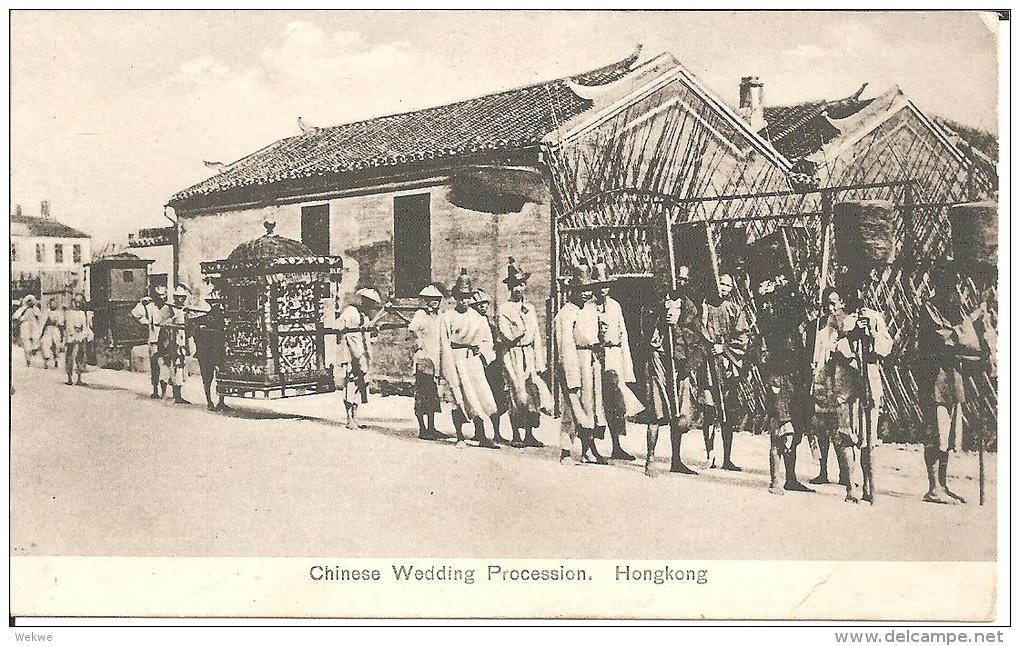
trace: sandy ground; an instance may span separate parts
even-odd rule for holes
[[[66,387],[62,371],[26,368],[14,350],[11,446],[11,535],[13,555],[436,557],[836,560],[993,560],[995,556],[995,454],[987,457],[987,505],[978,507],[977,455],[963,454],[952,462],[951,487],[968,499],[968,505],[942,506],[921,503],[926,484],[920,447],[887,445],[880,448],[876,506],[845,504],[839,485],[821,486],[816,494],[768,495],[766,438],[741,433],[736,439],[735,460],[746,468],[741,474],[704,469],[701,433],[687,434],[684,447],[688,463],[702,473],[696,477],[666,474],[654,480],[643,476],[644,428],[632,426],[624,444],[640,460],[606,466],[559,465],[557,455],[558,420],[548,420],[538,434],[549,448],[487,450],[418,440],[408,397],[376,397],[362,410],[367,429],[346,429],[339,395],[325,395],[274,401],[228,400],[236,409],[228,414],[208,412],[202,404],[201,381],[195,376],[184,388],[193,406],[150,400],[147,374],[98,370],[86,374],[87,387]],[[817,472],[804,442],[799,457],[798,473],[805,482]],[[665,470],[669,448],[664,431],[658,452]]]

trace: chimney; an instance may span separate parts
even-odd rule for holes
[[[19,203],[15,205],[14,214],[15,215],[19,217],[23,216],[22,205]]]
[[[763,84],[757,76],[749,76],[741,78],[739,97],[739,106],[741,115],[747,120],[753,131],[757,132],[763,129],[766,125],[764,117]]]
[[[42,218],[50,218],[50,202],[47,200],[43,200],[40,205],[40,214]]]

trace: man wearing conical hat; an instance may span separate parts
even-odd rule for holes
[[[496,413],[490,416],[490,421],[493,431],[493,442],[505,445],[510,443],[501,435],[500,431],[502,416],[509,411],[507,385],[504,375],[503,359],[506,350],[505,346],[499,338],[499,333],[495,323],[489,316],[489,309],[492,303],[489,295],[481,288],[475,290],[471,303],[471,307],[485,318],[490,330],[489,334],[480,345],[480,351],[485,369],[486,377],[496,405]]]
[[[555,345],[558,359],[558,382],[565,403],[561,420],[560,447],[560,462],[565,463],[573,454],[577,463],[606,464],[607,460],[599,453],[594,441],[596,436],[602,437],[607,423],[603,399],[603,358],[601,350],[598,318],[594,309],[587,307],[593,298],[590,268],[585,262],[572,268],[563,285],[568,289],[568,301],[555,316],[553,324]],[[573,447],[575,438],[580,441],[580,453],[574,453]]]
[[[167,290],[165,286],[157,285],[151,290],[151,294],[142,298],[131,311],[131,315],[147,329],[147,345],[149,360],[150,379],[152,388],[151,398],[157,399],[165,395],[166,387],[164,380],[161,387],[160,364],[158,353],[158,344],[160,328],[162,324],[172,318],[174,312],[167,302]]]
[[[635,460],[634,456],[623,449],[619,439],[626,434],[626,420],[640,412],[645,408],[631,388],[636,379],[631,354],[627,329],[620,303],[610,296],[611,281],[605,263],[596,263],[592,269],[592,284],[594,299],[585,306],[581,316],[593,316],[597,319],[598,339],[603,372],[602,378],[606,418],[612,442],[611,458],[621,460]]]
[[[439,378],[438,370],[440,351],[439,312],[444,294],[435,284],[429,284],[419,292],[419,297],[422,301],[422,307],[416,311],[408,325],[408,331],[414,341],[414,349],[413,360],[415,372],[415,389],[414,412],[419,424],[419,438],[426,440],[443,439],[448,436],[437,431],[435,424],[435,415],[441,411],[441,403],[438,387]]]
[[[354,295],[354,302],[345,307],[335,322],[335,327],[341,331],[337,337],[336,351],[333,357],[334,376],[337,387],[342,392],[347,419],[346,424],[348,428],[355,429],[361,427],[357,419],[358,403],[367,403],[367,377],[371,360],[371,344],[372,328],[375,316],[382,307],[382,299],[375,289],[363,287],[357,290]]]
[[[718,279],[717,292],[705,300],[702,306],[702,333],[708,359],[704,364],[700,381],[705,407],[704,432],[707,457],[711,469],[718,466],[714,452],[716,429],[721,430],[723,449],[722,470],[741,471],[732,461],[732,445],[735,425],[739,418],[739,405],[738,386],[745,373],[744,360],[749,343],[750,327],[743,311],[733,298],[735,283],[731,275],[723,273]]]
[[[160,360],[160,376],[161,386],[164,392],[168,384],[172,389],[174,403],[191,403],[183,398],[182,389],[187,378],[186,359],[195,351],[193,337],[188,333],[185,304],[191,292],[184,284],[178,284],[173,293],[173,305],[171,317],[159,326],[158,352]]]
[[[41,312],[34,294],[28,294],[22,300],[17,310],[13,313],[12,318],[18,325],[18,333],[27,366],[31,366],[31,358],[39,351],[40,325]]]
[[[481,448],[500,448],[484,434],[485,421],[498,411],[486,376],[481,352],[491,335],[487,320],[470,306],[475,293],[466,269],[462,269],[451,290],[457,306],[440,314],[440,353],[439,372],[454,400],[453,420],[456,431],[458,445],[462,445],[464,438],[461,425],[470,420],[475,427],[475,438]]]
[[[541,413],[552,410],[552,397],[543,377],[546,371],[545,356],[536,308],[525,300],[525,288],[530,275],[518,269],[513,258],[509,258],[506,278],[502,281],[507,285],[509,300],[500,306],[497,322],[499,340],[506,349],[502,359],[504,377],[509,391],[510,420],[513,430],[512,447],[541,447],[545,445],[534,437],[534,431],[539,425]]]

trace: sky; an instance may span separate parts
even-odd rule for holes
[[[11,18],[11,204],[22,203],[25,214],[37,216],[41,199],[49,199],[54,217],[92,234],[98,243],[124,242],[129,231],[166,224],[163,206],[171,195],[213,174],[202,160],[230,162],[284,137],[300,134],[297,118],[319,127],[425,107],[582,72],[626,57],[641,42],[643,59],[669,50],[721,99],[735,105],[740,76],[757,75],[763,82],[767,105],[846,96],[866,82],[875,94],[897,84],[923,111],[996,132],[998,77],[996,23],[988,17],[968,12],[559,12],[147,11],[13,11]]]

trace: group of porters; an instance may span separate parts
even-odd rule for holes
[[[86,355],[86,345],[93,340],[91,317],[85,308],[85,300],[79,295],[74,295],[66,306],[59,307],[56,299],[50,299],[45,310],[35,295],[29,294],[13,304],[12,323],[16,326],[19,342],[23,349],[26,365],[31,366],[33,358],[37,355],[41,357],[44,369],[59,367],[60,356],[63,355],[68,385],[84,385],[82,375],[85,369]]]
[[[669,426],[672,473],[697,475],[682,459],[682,438],[691,428],[702,428],[709,467],[740,472],[733,460],[733,431],[743,415],[739,386],[754,364],[765,377],[770,434],[770,493],[813,492],[796,476],[796,450],[806,434],[821,468],[810,484],[829,484],[828,453],[833,448],[847,502],[875,502],[875,452],[884,397],[879,364],[894,347],[884,315],[864,300],[877,273],[847,274],[823,293],[824,312],[812,321],[781,298],[771,302],[771,323],[754,336],[746,313],[736,299],[734,277],[723,273],[716,282],[717,292],[701,299],[691,290],[691,266],[678,266],[673,285],[657,298],[651,327],[632,340],[619,303],[610,295],[612,282],[604,264],[573,266],[561,283],[569,297],[552,322],[555,380],[561,403],[559,446],[562,464],[606,464],[611,460],[635,460],[620,444],[629,420],[647,424],[646,476],[657,477],[655,457],[660,427]],[[465,268],[448,290],[455,306],[441,310],[446,291],[437,283],[420,290],[421,305],[408,325],[414,353],[415,390],[414,411],[422,440],[451,440],[465,446],[464,425],[473,426],[472,444],[484,448],[544,446],[534,435],[543,415],[553,415],[553,398],[536,308],[525,298],[528,275],[510,259],[504,281],[508,296],[495,317],[489,317],[490,296],[473,286]],[[995,341],[986,297],[974,311],[963,313],[957,274],[945,271],[932,277],[936,287],[924,304],[919,351],[925,370],[923,391],[933,424],[923,452],[930,486],[923,500],[947,505],[965,501],[946,485],[950,451],[961,449],[965,376],[983,361],[994,361]],[[364,376],[369,368],[373,324],[385,309],[375,289],[362,289],[341,316],[339,328],[357,331],[340,335],[335,367],[338,386],[343,389],[349,426],[356,427],[357,403],[364,400]],[[451,435],[435,428],[442,400],[453,401]],[[647,359],[635,367],[631,343],[645,344]],[[597,447],[608,431],[611,447],[607,460]],[[508,415],[512,438],[502,435],[502,416]],[[721,435],[722,455],[715,454],[716,435]]]
[[[451,440],[465,446],[464,425],[473,425],[472,443],[484,448],[544,446],[534,435],[543,417],[555,412],[549,382],[560,388],[560,462],[566,464],[605,464],[610,460],[635,460],[620,444],[630,419],[647,424],[646,475],[656,477],[655,455],[660,427],[669,426],[672,473],[697,475],[682,459],[682,436],[692,428],[702,428],[709,467],[740,472],[733,460],[733,431],[743,415],[739,386],[754,365],[764,377],[770,436],[770,493],[813,491],[796,478],[796,450],[806,434],[821,468],[811,484],[829,483],[828,454],[832,446],[838,465],[838,478],[849,502],[875,502],[874,470],[884,392],[879,364],[894,347],[883,313],[865,301],[877,272],[849,273],[822,294],[823,312],[812,321],[789,300],[774,299],[758,310],[759,334],[752,335],[747,313],[734,297],[734,277],[724,273],[714,282],[717,292],[704,297],[691,290],[691,266],[677,266],[669,288],[661,290],[652,315],[654,323],[631,340],[620,304],[610,296],[612,282],[604,264],[572,266],[561,283],[569,297],[552,321],[556,379],[550,380],[536,308],[525,297],[529,276],[510,259],[504,281],[509,296],[489,318],[490,297],[462,269],[449,290],[455,306],[441,310],[446,291],[437,283],[420,290],[421,306],[408,323],[414,366],[414,411],[422,440]],[[959,274],[948,270],[932,275],[933,290],[922,298],[917,363],[924,366],[921,393],[931,424],[924,452],[929,485],[924,501],[946,504],[965,502],[946,485],[950,451],[961,449],[967,374],[996,359],[989,290],[982,291],[978,307],[964,312]],[[212,401],[212,381],[224,358],[224,316],[218,297],[207,297],[211,309],[189,319],[188,288],[178,284],[169,302],[166,289],[158,286],[131,311],[147,329],[153,399],[165,397],[169,386],[175,402],[181,403],[188,355],[197,356],[209,409],[226,410],[222,394],[217,404]],[[334,378],[343,395],[348,426],[356,429],[358,404],[367,401],[366,379],[379,320],[387,309],[376,289],[362,288],[335,319]],[[53,337],[46,321],[60,319],[67,350],[68,384],[74,369],[81,384],[82,349],[91,331],[80,301],[60,317],[43,313],[29,296],[16,311],[28,360],[41,339]],[[444,399],[453,403],[451,435],[438,431],[435,422]],[[647,358],[635,367],[630,344],[643,344]],[[607,460],[596,444],[608,432],[612,446]],[[508,415],[512,438],[501,435],[502,416]],[[716,434],[721,435],[722,457],[715,455]]]

